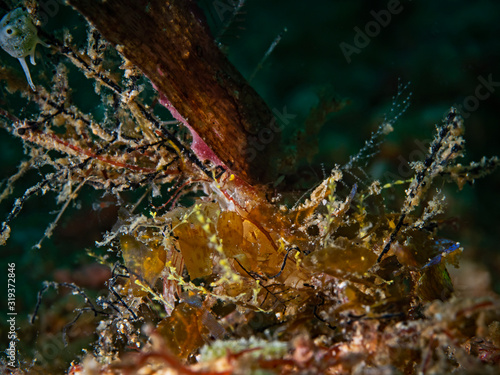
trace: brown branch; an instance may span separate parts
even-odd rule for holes
[[[177,112],[198,134],[221,161],[241,178],[252,184],[271,182],[275,178],[276,171],[271,164],[279,142],[279,130],[275,131],[273,115],[262,99],[216,46],[196,4],[188,0],[153,0],[149,1],[129,0],[69,0],[70,4],[83,14],[122,55],[129,60],[148,77],[160,93],[173,107],[173,113]],[[266,139],[259,142],[257,134],[265,128]]]

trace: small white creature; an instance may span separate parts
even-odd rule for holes
[[[28,55],[32,64],[36,66],[35,57],[35,47],[39,43],[48,48],[48,45],[39,39],[36,28],[33,24],[28,14],[21,8],[16,8],[4,16],[0,22],[0,47],[12,56],[18,59],[23,69],[29,84],[32,90],[37,91],[33,82],[25,59]]]

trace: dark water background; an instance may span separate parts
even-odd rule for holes
[[[500,22],[500,3],[495,1],[320,1],[276,1],[252,0],[247,2],[239,24],[240,30],[230,30],[224,39],[230,45],[229,56],[244,75],[250,76],[273,40],[286,28],[280,43],[251,83],[272,107],[280,109],[286,106],[289,113],[299,114],[291,127],[300,127],[311,106],[317,103],[317,93],[326,90],[350,101],[350,105],[327,122],[319,134],[320,148],[312,163],[301,168],[322,177],[322,168],[328,170],[334,163],[343,164],[361,147],[389,111],[392,97],[397,93],[398,81],[411,82],[410,89],[413,93],[409,110],[396,122],[395,129],[368,170],[371,175],[383,180],[386,172],[408,178],[405,161],[414,161],[421,148],[415,140],[430,141],[434,135],[434,129],[451,106],[462,107],[465,120],[466,156],[462,163],[500,154]],[[448,215],[457,218],[455,229],[446,233],[465,246],[464,257],[481,263],[492,272],[494,289],[500,293],[499,209],[500,171],[460,190],[451,183],[440,187],[447,197]],[[370,35],[369,42],[346,59],[340,44],[361,47],[354,42],[358,29]],[[224,2],[204,2],[215,25],[226,14]],[[484,82],[480,77],[496,82],[489,92],[479,87]],[[389,21],[377,28],[374,13]]]
[[[230,57],[245,75],[249,76],[275,37],[286,28],[286,32],[265,66],[255,77],[253,84],[271,106],[304,116],[317,101],[316,93],[326,88],[339,96],[350,100],[350,105],[332,117],[320,131],[320,149],[311,166],[317,175],[322,176],[322,164],[327,171],[333,163],[345,163],[353,153],[357,152],[389,111],[392,97],[397,93],[398,80],[411,83],[412,98],[409,110],[396,122],[395,129],[368,170],[371,175],[383,180],[387,171],[405,177],[407,170],[403,161],[414,161],[421,148],[416,140],[431,141],[436,126],[451,106],[462,106],[465,119],[466,156],[462,163],[500,154],[500,22],[500,3],[493,1],[354,1],[256,1],[248,1],[241,23],[242,29],[230,47]],[[457,218],[457,228],[448,233],[465,246],[464,256],[485,265],[493,274],[494,289],[500,293],[499,209],[500,171],[476,181],[473,186],[465,186],[461,191],[453,184],[439,186],[447,197],[448,215]],[[340,46],[343,42],[355,47],[356,27],[373,36],[367,45],[351,55],[349,63]],[[484,101],[476,97],[476,92],[485,93],[479,77],[490,78],[497,85]],[[377,30],[374,14],[387,14],[388,6],[396,10],[388,23]]]

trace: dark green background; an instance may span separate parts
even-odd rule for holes
[[[249,76],[273,40],[284,28],[288,30],[263,69],[252,82],[271,107],[282,108],[287,105],[288,112],[305,116],[310,106],[316,104],[316,93],[326,87],[341,97],[350,99],[350,105],[331,119],[320,132],[320,151],[313,163],[314,172],[321,177],[323,165],[326,170],[335,163],[344,164],[351,155],[359,150],[389,110],[392,98],[397,92],[398,80],[411,83],[412,99],[408,111],[399,119],[376,161],[368,169],[377,177],[389,171],[397,175],[402,160],[412,161],[412,151],[419,150],[415,140],[430,141],[438,124],[451,106],[463,105],[465,99],[476,92],[480,76],[500,83],[500,3],[493,1],[401,1],[402,12],[392,15],[391,22],[358,54],[353,54],[351,63],[347,62],[339,46],[342,42],[354,44],[355,26],[364,30],[367,23],[373,20],[372,13],[387,9],[388,1],[248,1],[240,26],[244,29],[236,33],[229,56],[245,75]],[[456,229],[446,232],[465,246],[464,257],[483,263],[493,274],[495,291],[500,292],[500,252],[498,248],[500,171],[460,190],[453,184],[440,186],[447,196],[448,216],[458,218]],[[500,154],[500,90],[496,89],[487,100],[480,100],[477,110],[471,112],[465,121],[466,157],[462,163]]]

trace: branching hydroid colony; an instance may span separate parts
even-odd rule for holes
[[[63,330],[63,339],[83,315],[92,314],[97,322],[93,347],[72,366],[72,373],[85,370],[94,373],[191,373],[214,374],[249,373],[362,373],[369,368],[392,373],[441,373],[470,368],[492,374],[499,361],[499,299],[461,300],[455,297],[445,263],[456,265],[462,249],[457,241],[440,237],[438,216],[444,213],[443,195],[436,194],[435,185],[447,179],[461,186],[492,171],[499,164],[496,156],[464,167],[458,161],[464,151],[464,123],[454,107],[444,116],[424,160],[413,164],[414,178],[384,185],[359,174],[356,168],[370,156],[407,106],[406,87],[399,90],[403,103],[380,127],[360,153],[343,166],[333,166],[328,176],[300,201],[292,201],[286,191],[276,192],[269,179],[286,157],[273,149],[267,166],[272,172],[254,170],[244,154],[245,143],[218,155],[217,137],[206,137],[198,116],[212,121],[212,130],[223,140],[225,130],[244,140],[238,129],[222,129],[223,120],[214,114],[237,108],[243,131],[258,132],[269,111],[235,72],[218,71],[215,81],[223,88],[217,95],[227,91],[231,100],[221,96],[217,103],[200,87],[176,87],[179,78],[161,64],[175,64],[192,81],[213,74],[187,70],[183,65],[211,59],[226,64],[220,56],[209,56],[202,45],[191,46],[201,29],[193,31],[178,51],[180,57],[167,61],[155,55],[145,57],[155,62],[154,70],[133,51],[141,37],[146,48],[150,39],[171,37],[167,30],[159,36],[139,32],[153,26],[161,14],[173,30],[187,18],[202,23],[193,4],[153,1],[144,9],[132,1],[108,1],[82,10],[88,3],[74,0],[70,2],[89,19],[86,47],[80,47],[68,31],[62,37],[39,32],[52,51],[42,57],[54,68],[51,80],[35,75],[36,91],[28,88],[24,79],[10,66],[0,71],[5,96],[0,113],[4,130],[24,143],[26,158],[4,188],[2,200],[12,194],[14,184],[30,169],[42,170],[39,181],[19,196],[1,226],[1,244],[6,245],[26,202],[50,191],[56,193],[60,211],[43,238],[50,237],[58,220],[86,185],[113,196],[122,204],[115,226],[95,246],[112,253],[120,260],[111,264],[110,257],[98,258],[112,270],[107,293],[94,300],[79,285],[48,282],[40,293],[33,324],[44,317],[43,293],[50,287],[66,287],[84,298]],[[105,115],[85,113],[72,102],[71,72],[81,72],[93,85]],[[391,213],[384,204],[383,190],[400,183],[408,184],[401,210]],[[126,29],[128,18],[113,20],[113,16],[133,10],[145,12],[134,21],[134,37],[122,41],[120,25]],[[135,202],[124,202],[123,191],[139,191],[143,196]],[[52,369],[33,363],[28,372],[51,373]],[[159,102],[170,110],[175,120],[160,117]],[[201,112],[189,107],[209,102],[212,113]],[[158,197],[162,194],[162,206],[153,206],[144,196]],[[36,24],[37,7],[30,3],[28,9]],[[36,111],[19,110],[16,99]],[[263,114],[245,112],[247,108],[261,109]],[[158,91],[147,86],[146,74]]]

